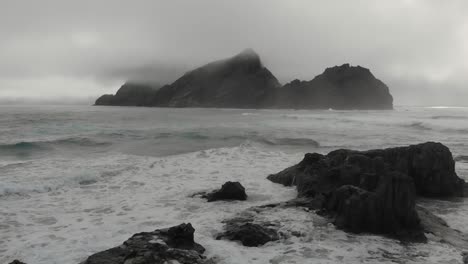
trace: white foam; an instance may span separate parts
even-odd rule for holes
[[[270,210],[258,215],[258,219],[272,221],[280,224],[280,230],[286,235],[283,240],[269,243],[259,248],[246,248],[235,242],[214,240],[215,235],[223,229],[222,221],[252,206],[288,200],[296,196],[296,190],[272,183],[264,179],[268,174],[276,172],[299,161],[303,154],[287,154],[282,152],[261,150],[254,145],[246,144],[239,147],[214,149],[163,158],[134,156],[119,154],[76,159],[72,161],[55,159],[31,164],[24,168],[10,171],[6,178],[12,183],[14,173],[17,177],[17,184],[25,184],[37,177],[35,182],[57,187],[47,192],[34,192],[19,196],[6,195],[1,198],[0,215],[0,263],[17,258],[29,263],[43,264],[58,263],[78,263],[90,254],[118,245],[135,233],[167,227],[184,222],[191,222],[196,230],[195,239],[207,249],[207,255],[227,264],[267,263],[391,263],[392,257],[406,263],[461,263],[460,252],[446,245],[435,243],[405,246],[394,241],[376,236],[357,236],[344,233],[325,223],[322,218],[300,209]],[[227,180],[239,181],[244,185],[249,196],[246,202],[207,202],[200,198],[189,198],[190,195],[199,191],[215,189]],[[290,234],[302,234],[298,238]],[[87,180],[90,184],[79,184]]]

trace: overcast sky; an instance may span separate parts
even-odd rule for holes
[[[283,84],[295,78],[308,80],[321,73],[326,67],[347,63],[366,67],[389,86],[397,105],[468,105],[468,1],[411,0],[391,1],[368,0],[316,1],[311,0],[297,1],[252,1],[197,0],[174,1],[61,0],[0,0],[0,101],[18,99],[44,99],[65,98],[69,100],[90,100],[103,93],[114,93],[123,81],[130,79],[152,79],[161,83],[171,82],[187,70],[213,60],[231,56],[247,48],[253,48],[261,57],[265,64]]]

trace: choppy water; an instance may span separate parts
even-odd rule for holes
[[[258,217],[281,222],[283,232],[301,232],[302,238],[293,237],[258,248],[245,248],[234,242],[217,241],[212,237],[223,228],[221,221],[251,206],[290,199],[296,196],[295,188],[286,188],[267,181],[266,176],[298,162],[306,151],[324,153],[337,148],[366,149],[405,145],[429,141],[439,141],[450,147],[457,160],[457,173],[463,178],[468,179],[468,108],[423,108],[401,107],[394,111],[304,111],[282,110],[186,109],[160,109],[156,108],[44,106],[30,107],[0,107],[0,264],[18,258],[30,263],[77,263],[93,253],[119,244],[136,232],[148,231],[190,221],[196,229],[196,239],[207,248],[207,255],[216,257],[222,263],[461,263],[460,252],[447,245],[433,242],[423,245],[402,245],[392,240],[370,235],[350,235],[325,224],[320,217],[298,209],[274,211]],[[246,188],[249,195],[248,201],[228,203],[221,202],[209,203],[188,196],[198,191],[217,188],[226,180],[239,180]],[[462,199],[455,202],[434,202],[429,206],[456,228],[468,232],[468,201]]]

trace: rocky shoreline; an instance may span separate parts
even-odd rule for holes
[[[267,177],[270,181],[288,186],[297,186],[298,198],[289,201],[252,207],[238,213],[236,217],[224,221],[225,229],[213,238],[236,241],[247,247],[256,247],[264,245],[271,241],[281,240],[286,236],[301,236],[301,234],[283,234],[275,223],[260,220],[256,218],[259,213],[290,208],[302,208],[308,212],[324,216],[326,221],[347,232],[376,234],[396,239],[404,243],[425,243],[429,241],[435,241],[449,244],[463,252],[468,249],[468,235],[451,228],[445,221],[417,203],[417,197],[427,197],[431,199],[442,199],[468,196],[468,184],[455,173],[455,162],[449,149],[440,143],[428,142],[422,144],[393,148],[364,151],[344,150],[336,150],[324,155],[316,153],[309,153],[297,164],[282,171]],[[204,256],[204,247],[194,241],[194,229],[189,222],[168,228],[136,234],[119,246],[95,254],[87,258],[82,264],[123,264],[178,263],[213,264],[217,261]],[[209,202],[217,200],[237,200],[242,201],[249,198],[245,189],[239,182],[227,182],[219,190],[195,195],[204,198]],[[460,256],[462,263],[468,263],[468,253]],[[10,264],[23,264],[16,259]]]

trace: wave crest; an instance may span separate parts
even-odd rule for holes
[[[37,152],[54,150],[54,148],[67,147],[96,147],[110,145],[110,143],[106,142],[101,142],[97,141],[87,138],[75,137],[70,138],[60,139],[48,141],[33,141],[29,142],[25,141],[9,144],[4,144],[0,145],[0,155],[27,156],[31,155]]]

